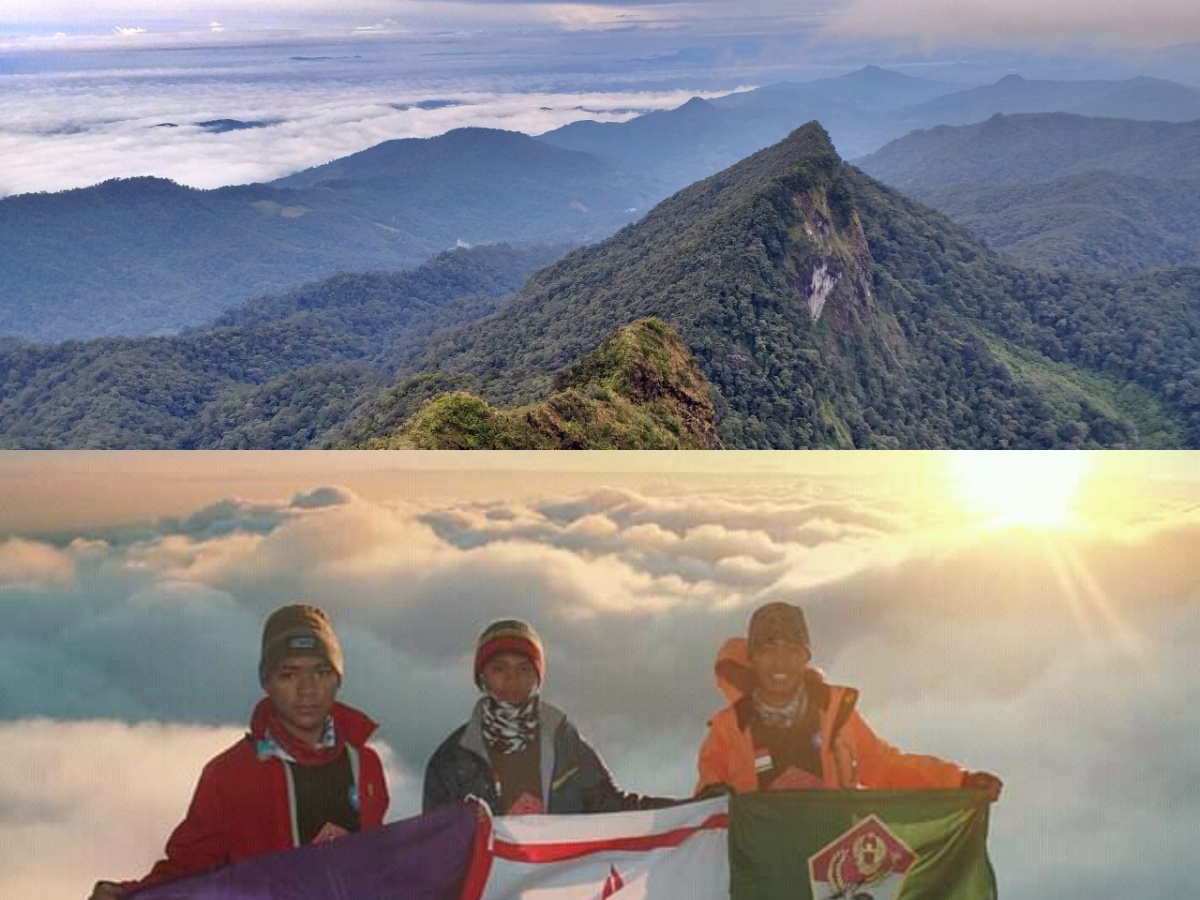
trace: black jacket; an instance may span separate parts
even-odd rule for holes
[[[671,799],[623,792],[617,787],[602,760],[561,711],[544,701],[539,701],[540,764],[543,808],[550,814],[608,812],[661,808],[676,803]],[[494,774],[483,739],[480,700],[468,722],[453,732],[436,750],[427,764],[424,782],[423,811],[460,802],[471,796],[479,797],[495,810],[498,800]]]

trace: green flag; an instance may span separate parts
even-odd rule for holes
[[[728,841],[732,900],[996,900],[995,876],[986,852],[988,805],[982,792],[970,790],[847,791],[811,790],[745,794],[731,797]]]

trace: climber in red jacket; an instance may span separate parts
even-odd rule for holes
[[[204,766],[187,814],[168,839],[165,856],[141,880],[121,882],[99,881],[89,900],[119,900],[128,892],[178,878],[202,873],[241,860],[380,826],[390,800],[380,758],[366,743],[377,725],[363,713],[336,700],[344,672],[343,652],[330,621],[319,608],[294,604],[275,610],[264,625],[259,673],[265,695],[252,712],[248,734]]]

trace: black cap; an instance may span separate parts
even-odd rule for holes
[[[761,607],[754,612],[749,623],[748,636],[749,653],[753,654],[757,649],[771,642],[780,641],[800,645],[807,649],[810,647],[809,634],[803,611],[797,606],[784,602],[772,602]]]

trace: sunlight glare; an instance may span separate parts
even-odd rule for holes
[[[964,451],[952,453],[949,460],[961,500],[969,512],[984,519],[989,527],[1019,526],[1050,529],[1065,527],[1070,522],[1073,503],[1086,467],[1086,454],[1081,451]]]

